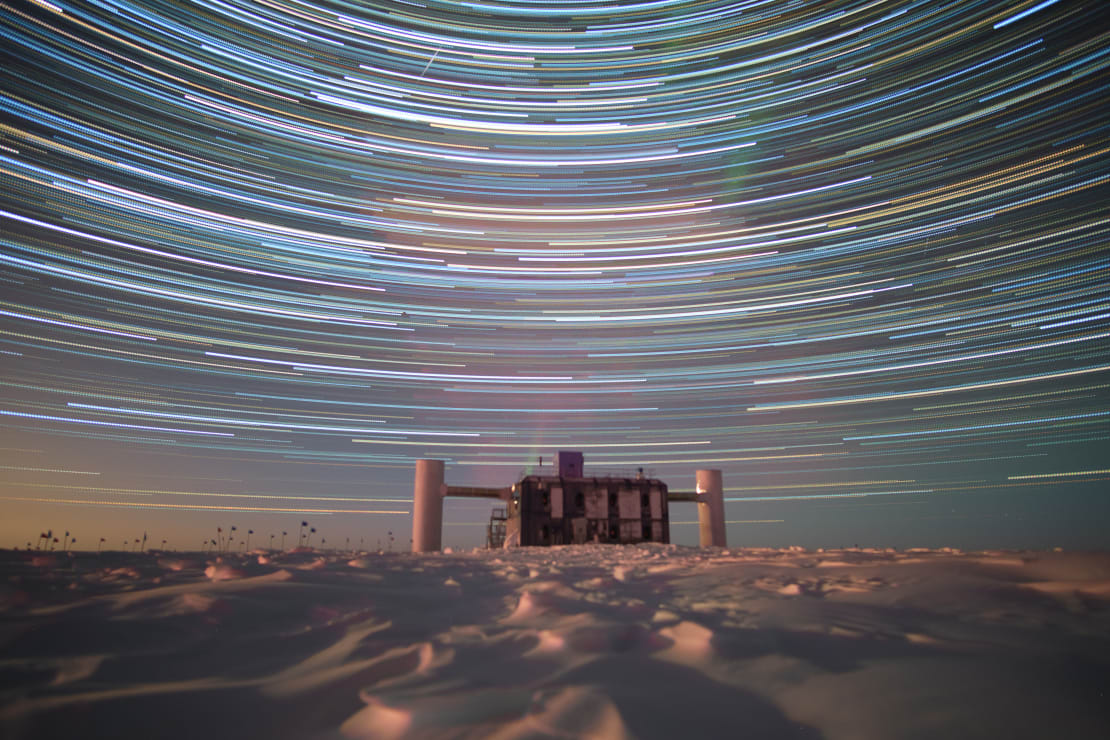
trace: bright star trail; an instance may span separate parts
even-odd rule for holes
[[[160,531],[193,548],[219,524],[286,530],[309,511],[330,540],[408,533],[414,459],[446,459],[449,483],[501,486],[561,448],[585,450],[587,472],[646,469],[676,490],[690,490],[697,467],[722,469],[733,543],[1042,546],[1105,544],[1110,418],[1110,11],[1100,2],[727,2],[688,0],[601,2],[157,2],[40,0],[0,4],[0,392],[1,546],[21,545],[38,530]],[[450,501],[448,544],[480,545],[488,501]],[[675,528],[676,542],[696,543],[694,527]],[[675,522],[692,517],[692,504],[676,504]]]

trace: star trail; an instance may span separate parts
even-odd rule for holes
[[[41,0],[0,4],[0,457],[5,545],[21,545],[36,529],[141,527],[179,533],[183,548],[229,518],[279,529],[309,511],[334,540],[408,529],[414,459],[444,458],[452,483],[502,486],[558,449],[583,449],[588,470],[649,470],[678,490],[689,489],[698,466],[723,470],[731,542],[768,544],[1105,545],[1105,454],[1110,436],[1110,115],[1110,12],[1100,2],[732,2],[711,0],[406,2]],[[450,502],[447,523],[481,522],[487,502]],[[477,524],[452,528],[460,544],[480,544]],[[693,543],[694,529],[675,527],[675,541]]]

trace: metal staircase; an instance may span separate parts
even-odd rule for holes
[[[492,549],[499,549],[503,547],[506,535],[507,508],[493,508],[490,515],[490,520],[487,527],[487,548]]]

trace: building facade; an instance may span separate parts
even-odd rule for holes
[[[535,546],[592,543],[608,543],[669,542],[669,520],[667,486],[662,481],[639,477],[567,477],[560,475],[528,475],[514,485],[506,511],[505,536],[508,545]]]

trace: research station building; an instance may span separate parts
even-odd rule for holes
[[[551,474],[533,474],[525,476],[513,485],[504,515],[504,541],[510,545],[531,546],[595,543],[669,543],[668,487],[662,481],[637,475],[632,477],[607,475],[586,477],[583,470],[583,454],[576,451],[561,451],[556,454],[554,470]],[[495,511],[489,531],[490,546],[500,546],[498,533],[501,528],[496,521],[499,512]]]

